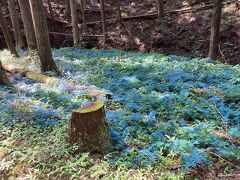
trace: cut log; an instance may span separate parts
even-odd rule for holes
[[[14,74],[18,73],[30,79],[35,81],[52,85],[58,85],[61,83],[66,83],[66,85],[68,85],[76,89],[84,91],[86,93],[91,96],[97,98],[95,99],[100,99],[104,98],[111,97],[111,94],[105,91],[101,90],[94,89],[87,86],[82,85],[78,85],[74,83],[65,81],[62,80],[54,77],[52,77],[42,74],[31,71],[27,71],[27,69],[21,66],[17,65],[10,65],[4,64],[2,65],[4,69],[4,70],[12,74]]]
[[[68,132],[68,141],[71,145],[76,144],[78,147],[78,152],[87,152],[105,154],[107,151],[111,146],[109,132],[108,124],[107,124],[105,116],[104,103],[103,101],[96,101],[84,107],[83,107],[73,111],[71,117],[69,121]]]
[[[56,85],[60,84],[60,79],[53,77],[52,77],[45,75],[37,73],[31,71],[27,71],[23,73],[24,76],[29,78],[29,79],[43,83],[52,85]]]

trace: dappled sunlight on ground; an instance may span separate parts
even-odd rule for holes
[[[112,98],[106,103],[106,114],[114,147],[104,159],[95,157],[93,161],[85,154],[75,156],[71,153],[75,147],[68,147],[65,141],[66,135],[67,123],[72,110],[93,99],[84,93],[64,84],[57,86],[50,86],[34,82],[17,75],[13,77],[15,87],[11,89],[0,86],[0,132],[4,135],[0,135],[1,150],[0,160],[6,163],[0,166],[0,173],[11,175],[13,169],[20,164],[30,164],[31,173],[37,177],[45,178],[44,174],[51,177],[57,174],[61,177],[105,177],[117,176],[127,178],[132,173],[138,177],[146,176],[153,177],[161,176],[168,178],[177,178],[186,176],[190,169],[194,169],[215,162],[217,156],[235,163],[239,162],[239,147],[228,141],[215,136],[212,132],[217,131],[229,134],[238,140],[240,136],[239,126],[240,122],[240,67],[215,63],[208,59],[180,57],[176,56],[166,56],[162,54],[149,54],[111,50],[88,50],[73,48],[64,48],[53,51],[54,58],[63,73],[60,79],[74,82],[78,84],[91,85],[96,88],[107,90],[113,94]],[[19,142],[18,148],[14,150],[15,144],[9,146],[3,145],[9,137],[14,142]],[[17,136],[12,137],[11,132]]]

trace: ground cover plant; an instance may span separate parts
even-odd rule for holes
[[[63,48],[58,50],[53,50],[53,54],[57,64],[63,72],[60,78],[77,83],[104,89],[112,93],[112,97],[106,103],[107,113],[107,120],[109,124],[113,147],[104,158],[96,155],[82,154],[74,155],[74,147],[70,147],[66,142],[67,122],[73,110],[93,99],[83,92],[63,83],[57,87],[37,83],[17,75],[12,77],[16,87],[10,88],[0,86],[0,171],[0,175],[10,177],[35,178],[52,178],[59,177],[64,179],[73,178],[103,178],[107,179],[122,178],[145,178],[178,179],[194,175],[194,169],[205,167],[209,172],[215,164],[220,162],[225,174],[229,174],[240,171],[238,164],[240,159],[240,151],[239,146],[225,139],[217,137],[215,132],[229,134],[236,140],[240,141],[240,67],[215,63],[208,59],[180,57],[176,56],[166,56],[162,54],[149,54],[111,50],[87,50],[75,48]],[[32,65],[37,64],[37,60]]]

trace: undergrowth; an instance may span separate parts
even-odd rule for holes
[[[74,147],[69,147],[65,140],[67,132],[67,122],[73,109],[77,108],[92,99],[85,93],[63,83],[57,87],[52,87],[33,82],[16,75],[12,79],[15,83],[15,87],[11,89],[0,86],[0,142],[1,146],[0,153],[0,174],[14,177],[19,176],[37,178],[52,178],[56,177],[76,179],[80,178],[131,179],[151,178],[172,179],[180,179],[188,176],[189,169],[196,168],[208,164],[210,169],[218,156],[224,160],[239,162],[240,158],[240,151],[239,147],[223,139],[217,137],[211,132],[216,131],[229,134],[240,140],[240,67],[214,63],[208,59],[167,56],[160,54],[127,53],[122,51],[88,50],[69,48],[62,49],[53,51],[54,57],[58,65],[63,71],[62,79],[72,81],[76,83],[102,88],[112,93],[113,97],[107,103],[107,120],[109,124],[111,137],[114,148],[103,159],[95,155],[85,154],[73,155]]]

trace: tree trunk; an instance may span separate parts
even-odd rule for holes
[[[8,79],[2,66],[1,59],[0,61],[0,84],[9,85],[10,83],[10,81]]]
[[[237,0],[235,3],[236,9],[237,11],[240,10],[240,5],[238,4],[240,4]]]
[[[208,57],[209,57],[214,60],[216,60],[218,55],[219,49],[218,45],[219,41],[220,26],[221,22],[221,18],[222,4],[222,0],[214,0],[213,6],[212,19],[211,30],[210,41],[210,45]]]
[[[173,9],[173,11],[176,7],[176,0],[169,0],[171,9]]]
[[[23,38],[22,40],[20,25],[19,26],[18,15],[16,9],[16,7],[15,0],[8,0],[8,3],[11,16],[11,20],[14,32],[14,35],[16,43],[16,47],[20,49],[24,47]]]
[[[59,73],[58,69],[53,59],[51,49],[49,37],[48,33],[48,29],[42,0],[30,0],[31,13],[32,15],[34,27],[35,32],[37,41],[38,53],[40,58],[42,70],[45,71],[55,71],[55,72]]]
[[[51,0],[48,0],[47,3],[48,3],[48,7],[51,18],[52,19],[54,19],[54,16],[51,3]]]
[[[4,7],[2,8],[6,11],[4,11],[5,14],[9,14],[8,4],[6,0],[4,0],[4,1],[0,3],[1,7]]]
[[[33,22],[30,9],[29,1],[27,0],[18,0],[19,2],[20,9],[24,27],[26,37],[28,46],[28,48],[33,49],[37,49],[37,45],[36,38],[34,30]]]
[[[81,12],[83,23],[84,29],[86,29],[86,25],[85,14],[85,5],[83,0],[79,0],[79,1]]]
[[[96,101],[87,106],[81,108],[73,111],[72,114],[71,118],[69,122],[68,136],[68,140],[70,144],[77,144],[79,148],[78,151],[81,152],[95,152],[103,154],[105,154],[107,150],[111,147],[108,125],[105,118],[104,102],[102,101]]]
[[[75,46],[79,46],[80,44],[80,33],[78,25],[78,18],[76,4],[76,0],[70,0],[71,17],[72,23],[73,34],[74,44]]]
[[[159,18],[164,16],[164,9],[163,4],[163,0],[158,0],[158,16]]]
[[[103,41],[105,45],[106,39],[106,25],[105,10],[105,0],[100,0],[100,4],[101,14],[102,25],[103,33]]]
[[[70,1],[69,0],[65,0],[65,14],[66,16],[70,16],[71,12],[70,14]]]
[[[7,44],[8,48],[12,54],[16,56],[16,57],[20,57],[19,56],[16,51],[12,38],[10,34],[10,33],[7,22],[5,18],[3,13],[2,12],[1,7],[0,9],[0,24],[2,28],[3,33]]]
[[[117,8],[118,18],[119,24],[123,24],[121,12],[120,1],[121,0],[116,0],[116,4]]]

